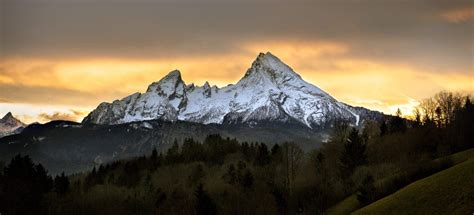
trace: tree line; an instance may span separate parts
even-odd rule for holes
[[[41,164],[34,164],[29,156],[16,155],[8,165],[4,167],[0,175],[0,213],[5,214],[31,214],[32,212],[39,213],[47,213],[44,200],[45,195],[49,193],[59,196],[64,196],[69,190],[69,178],[63,173],[54,177],[50,176]]]

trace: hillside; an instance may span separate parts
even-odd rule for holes
[[[349,214],[361,208],[362,206],[357,199],[357,198],[356,194],[352,194],[354,195],[349,196],[326,211],[327,214],[332,215],[345,214]],[[456,165],[464,162],[471,158],[474,158],[474,149],[470,149],[468,150],[462,151],[448,156],[436,159],[432,162],[440,162],[443,160],[450,160],[452,163],[452,165]],[[382,181],[386,181],[393,177],[394,176],[391,177],[382,179]],[[381,182],[380,180],[379,183]]]
[[[472,158],[464,162],[448,169],[416,182],[404,188],[393,194],[374,203],[355,212],[354,214],[471,214],[474,210],[474,183],[471,182],[474,177],[474,159]]]

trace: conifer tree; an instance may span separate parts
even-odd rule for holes
[[[254,164],[258,166],[263,166],[269,164],[270,160],[269,152],[267,147],[265,144],[261,143],[258,147],[257,152],[255,159]]]
[[[390,121],[390,132],[393,133],[401,132],[405,132],[407,128],[405,120],[402,118],[402,114],[400,109],[398,107],[396,114]]]
[[[342,167],[342,177],[347,180],[353,173],[356,167],[366,164],[367,160],[366,144],[363,142],[363,138],[360,137],[357,130],[353,128],[345,144],[341,155],[340,160]]]
[[[253,174],[249,171],[251,170],[247,170],[244,174],[242,178],[240,184],[241,182],[241,186],[245,189],[250,189],[252,188],[254,183],[254,179]]]
[[[358,201],[360,202],[364,205],[366,205],[374,201],[375,199],[376,193],[376,189],[374,185],[374,179],[372,175],[367,175],[362,182],[358,189],[357,196]]]
[[[62,174],[58,176],[55,177],[54,182],[54,189],[58,194],[63,195],[69,191],[69,187],[70,183],[68,177],[66,176],[65,175],[63,171]]]
[[[213,215],[217,214],[217,208],[214,202],[210,197],[206,191],[205,192],[204,187],[202,183],[200,183],[197,187],[197,188],[195,192],[195,196],[197,201],[196,204],[195,211],[197,215]]]
[[[41,204],[44,194],[50,191],[52,186],[52,180],[42,165],[40,164],[35,165],[29,156],[16,155],[4,169],[3,175],[0,179],[0,209],[2,214],[33,214],[41,211]]]
[[[227,171],[223,176],[224,181],[227,183],[232,185],[236,183],[238,179],[237,178],[237,174],[236,169],[234,165],[235,164],[231,164],[228,169]]]

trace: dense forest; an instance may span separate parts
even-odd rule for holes
[[[50,176],[41,164],[34,164],[28,156],[18,155],[7,164],[1,166],[0,187],[0,209],[2,214],[213,214],[321,214],[346,197],[355,194],[362,205],[366,205],[392,193],[409,184],[453,165],[448,155],[474,147],[474,106],[470,97],[448,92],[440,92],[432,98],[424,100],[415,110],[412,119],[405,119],[399,110],[395,116],[383,121],[365,122],[364,128],[356,129],[343,122],[333,123],[332,138],[319,149],[305,153],[296,143],[279,144],[242,142],[217,135],[209,135],[202,143],[190,138],[181,143],[175,142],[166,153],[158,153],[155,149],[145,156],[127,160],[123,160],[94,167],[90,172],[67,176]]]

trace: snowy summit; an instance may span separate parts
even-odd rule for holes
[[[20,133],[20,132],[26,125],[22,122],[14,117],[11,113],[12,112],[8,112],[1,120],[0,118],[0,137],[7,136],[13,134],[15,134]]]
[[[220,88],[206,84],[202,86],[186,85],[178,70],[173,71],[159,81],[151,84],[146,93],[136,93],[111,103],[102,103],[84,119],[83,123],[104,124],[118,124],[139,121],[158,119],[168,121],[175,121],[179,120],[207,124],[214,123],[218,124],[237,123],[257,124],[261,122],[294,122],[301,123],[311,128],[324,125],[336,119],[346,120],[357,126],[362,120],[358,109],[338,101],[319,88],[305,81],[291,68],[271,53],[260,53],[242,79],[235,84]]]

